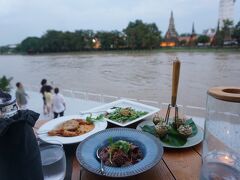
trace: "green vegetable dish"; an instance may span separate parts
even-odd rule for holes
[[[132,121],[138,118],[147,114],[148,114],[148,112],[142,111],[137,111],[130,107],[122,108],[118,107],[120,108],[116,108],[116,110],[114,112],[108,113],[105,115],[105,118],[109,119],[113,121],[119,122],[120,123],[124,123],[128,121]]]

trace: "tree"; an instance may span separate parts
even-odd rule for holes
[[[210,39],[208,36],[204,35],[200,35],[197,40],[198,43],[206,44],[207,43],[211,40]]]
[[[84,49],[87,50],[91,50],[93,47],[93,41],[95,34],[92,30],[83,30],[83,33],[85,45]]]
[[[36,53],[41,51],[41,39],[37,37],[29,37],[25,39],[21,42],[21,44],[16,48],[20,49],[20,51],[31,53]]]
[[[118,49],[124,46],[125,42],[124,44],[124,36],[121,32],[117,31],[105,32],[107,31],[100,31],[96,33],[96,37],[100,40],[101,46],[101,48],[105,50],[114,49]]]
[[[223,28],[222,28],[224,40],[231,40],[232,33],[233,27],[233,21],[232,21],[228,19],[224,20],[223,21]]]
[[[158,47],[161,39],[161,33],[158,29],[155,23],[151,23],[151,24],[144,23],[140,20],[136,20],[135,22],[130,22],[127,27],[127,28],[123,30],[127,37],[127,43],[129,48],[134,49],[142,49],[147,48],[145,49],[150,49]]]
[[[183,33],[179,35],[181,36],[179,37],[187,37],[192,35],[189,33]]]
[[[114,40],[114,35],[110,32],[102,31],[100,31],[96,33],[96,37],[99,39],[101,46],[102,49],[107,50],[113,48]]]
[[[215,34],[211,45],[219,47],[223,46],[224,40],[224,35],[222,30],[221,32],[219,25],[219,21],[218,24],[217,29]]]
[[[12,89],[11,88],[10,82],[11,82],[13,78],[12,77],[8,78],[6,76],[2,76],[0,79],[0,89],[3,91],[8,92]]]
[[[59,52],[66,51],[66,49],[64,44],[64,40],[63,33],[62,31],[49,30],[41,37],[42,41],[42,48],[43,52]]]
[[[10,50],[11,49],[7,46],[1,46],[0,49],[0,54],[8,53]]]
[[[233,32],[233,38],[235,38],[238,42],[239,45],[240,43],[240,20],[236,25]]]
[[[76,51],[79,51],[84,50],[88,43],[89,39],[90,38],[86,36],[87,33],[83,31],[85,30],[77,30],[79,31],[75,31],[74,35],[75,33],[74,42]]]
[[[100,44],[102,49],[108,50],[115,49],[119,49],[126,48],[127,46],[133,49],[142,49],[146,48],[150,49],[159,47],[159,43],[161,39],[161,33],[157,27],[155,23],[148,24],[144,23],[140,20],[136,20],[135,22],[130,22],[128,26],[124,31],[124,33],[119,31],[100,31],[95,33],[91,30],[78,30],[74,32],[66,31],[67,32],[53,30],[49,30],[39,38],[37,37],[29,37],[23,40],[20,45],[16,49],[17,51],[31,53],[57,52],[68,52],[73,51],[92,50],[95,46],[95,37],[98,41],[98,45]],[[1,52],[5,51],[5,48],[1,48],[0,51]]]
[[[181,45],[179,46],[186,46],[187,42],[184,38],[183,40],[181,40],[179,44]]]

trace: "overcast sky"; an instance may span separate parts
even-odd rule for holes
[[[127,26],[129,22],[137,19],[141,19],[145,22],[155,22],[164,35],[167,29],[171,10],[174,12],[175,23],[178,33],[190,32],[193,20],[195,23],[195,28],[197,33],[201,33],[203,29],[214,27],[216,26],[218,17],[218,6],[219,0],[0,0],[0,45],[2,45],[18,43],[28,36],[40,36],[46,32],[46,30],[51,29],[67,31],[73,31],[79,29],[108,30],[121,30]],[[235,8],[235,23],[240,20],[240,1],[237,0]]]

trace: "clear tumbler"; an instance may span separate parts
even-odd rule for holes
[[[41,156],[42,166],[44,176],[44,180],[63,180],[65,176],[66,172],[66,160],[65,153],[63,147],[63,145],[59,142],[55,141],[51,141],[51,145],[50,143],[43,142],[39,143],[40,152]]]

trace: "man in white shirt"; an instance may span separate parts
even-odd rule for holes
[[[64,112],[66,108],[66,105],[64,100],[63,95],[62,96],[59,92],[59,88],[55,88],[54,91],[54,95],[52,101],[52,107],[54,114],[54,118],[55,118],[59,117],[57,116],[60,115],[60,117],[64,115]]]

